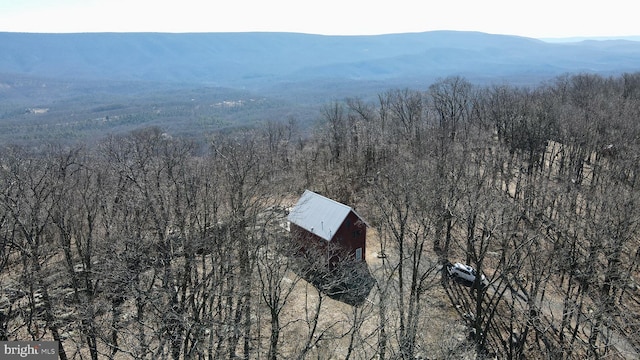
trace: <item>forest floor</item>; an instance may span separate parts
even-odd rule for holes
[[[351,332],[355,326],[360,328],[353,343],[352,358],[364,358],[363,354],[377,354],[380,332],[380,292],[375,285],[364,302],[356,307],[319,293],[311,283],[299,278],[292,272],[285,281],[292,282],[297,281],[283,313],[285,327],[283,339],[292,339],[281,349],[283,358],[289,358],[301,353],[313,325],[311,321],[320,297],[322,302],[315,335],[312,340],[316,345],[310,352],[312,358],[332,359],[346,359],[350,347]],[[432,276],[432,286],[425,292],[420,309],[418,329],[425,329],[417,334],[416,358],[457,359],[472,358],[471,345],[467,338],[468,328],[450,302],[444,289],[440,284],[440,271],[435,271]],[[367,235],[366,259],[369,270],[375,279],[379,279],[383,274],[382,270],[385,259],[377,257],[380,250],[380,240],[376,231],[369,228]],[[387,347],[397,349],[398,318],[397,307],[394,300],[386,303],[387,320],[385,324],[388,341],[394,345]],[[323,340],[331,340],[332,347],[323,346]],[[433,254],[433,263],[437,261],[437,255]]]

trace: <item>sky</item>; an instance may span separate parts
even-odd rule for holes
[[[56,33],[83,32],[238,32],[252,31],[291,32],[332,35],[365,35],[443,30],[476,31],[539,38],[639,36],[640,31],[635,2],[630,0],[610,0],[604,1],[574,0],[388,0],[384,2],[377,0],[138,0],[0,0],[0,32],[33,32]]]

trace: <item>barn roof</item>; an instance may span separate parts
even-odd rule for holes
[[[360,216],[350,207],[320,195],[309,190],[305,191],[287,217],[289,221],[314,234],[325,240],[330,241],[335,233],[351,211],[355,213],[358,218],[364,222]]]

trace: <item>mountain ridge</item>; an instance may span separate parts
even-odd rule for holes
[[[32,143],[54,138],[66,141],[98,138],[101,134],[123,132],[146,126],[157,126],[172,134],[199,137],[211,132],[253,125],[262,122],[296,118],[305,128],[317,120],[320,105],[347,98],[375,99],[379,94],[391,89],[408,88],[425,91],[434,81],[451,76],[461,76],[476,84],[495,83],[534,86],[562,74],[584,72],[611,75],[639,71],[640,43],[625,40],[585,41],[570,43],[548,43],[538,39],[473,32],[436,32],[359,36],[335,36],[292,33],[94,33],[60,34],[0,33],[0,141]]]
[[[0,33],[0,43],[5,50],[0,56],[0,73],[82,80],[142,81],[204,84],[216,86],[263,88],[279,83],[307,81],[323,78],[382,81],[407,78],[430,79],[452,75],[511,77],[539,72],[541,79],[567,72],[588,71],[607,74],[637,70],[640,59],[640,43],[627,40],[587,41],[568,43],[548,43],[537,39],[506,35],[496,35],[477,32],[434,31],[420,33],[356,36],[337,36],[290,33],[253,32],[249,33],[85,33],[59,34]]]

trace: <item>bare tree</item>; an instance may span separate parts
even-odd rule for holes
[[[426,254],[426,250],[432,224],[429,213],[431,209],[429,194],[423,191],[430,178],[424,164],[404,162],[401,166],[394,166],[393,170],[380,177],[374,195],[377,200],[380,217],[381,230],[388,233],[396,255],[390,258],[388,271],[398,280],[394,287],[393,297],[397,299],[396,309],[398,313],[398,340],[400,356],[404,358],[413,358],[416,347],[416,340],[423,296],[428,289],[435,284],[433,275],[436,273],[437,263],[430,260]],[[393,279],[389,275],[388,280]]]
[[[276,360],[279,356],[279,347],[281,339],[281,331],[289,324],[283,324],[281,320],[281,314],[300,279],[293,270],[293,255],[290,250],[291,246],[289,235],[283,227],[284,215],[283,209],[279,207],[271,207],[262,215],[265,219],[261,234],[264,244],[257,255],[257,271],[261,286],[261,297],[262,301],[269,311],[270,325],[270,334],[267,358]]]
[[[54,253],[52,244],[49,239],[54,191],[56,183],[55,164],[51,159],[14,148],[10,154],[5,153],[7,161],[2,166],[3,177],[7,186],[2,193],[0,203],[4,210],[6,219],[12,223],[12,245],[19,249],[22,287],[27,290],[29,308],[24,316],[26,331],[33,340],[40,340],[49,332],[51,337],[59,343],[59,355],[62,360],[68,359],[64,345],[61,341],[61,330],[56,314],[56,300],[53,296],[49,279],[56,267],[50,259]]]

